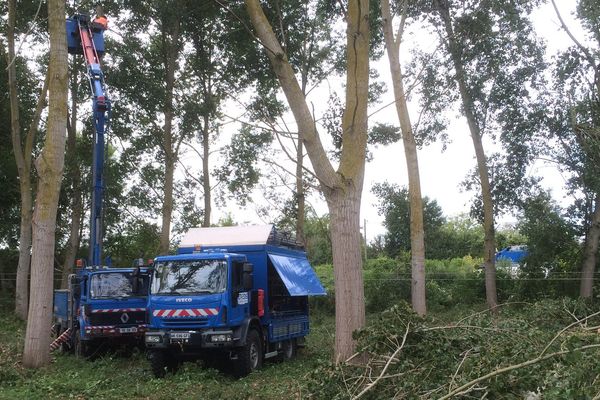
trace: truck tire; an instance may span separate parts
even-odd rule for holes
[[[258,369],[262,366],[263,356],[262,347],[262,343],[258,333],[255,329],[251,329],[248,333],[245,345],[237,352],[237,360],[234,360],[234,372],[237,377],[243,377]]]
[[[75,355],[77,358],[86,359],[88,358],[90,353],[89,349],[89,345],[85,341],[81,341],[80,336],[79,330],[74,331],[73,340],[73,351]]]
[[[291,340],[287,340],[282,343],[282,347],[281,360],[289,360],[294,358],[296,354],[297,348],[295,339],[289,339]]]
[[[163,378],[166,374],[166,372],[170,372],[174,373],[178,370],[181,363],[176,358],[164,351],[157,350],[153,350],[148,353],[148,358],[150,362],[152,372],[155,378]]]

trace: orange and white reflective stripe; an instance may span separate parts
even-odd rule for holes
[[[94,309],[90,311],[93,313],[109,313],[128,312],[135,312],[142,311],[142,312],[146,310],[145,308],[117,308],[115,309]]]
[[[153,311],[153,316],[158,317],[188,317],[209,316],[218,315],[219,309],[217,308],[195,308],[191,309],[159,309]]]

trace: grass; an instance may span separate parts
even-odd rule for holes
[[[136,353],[130,359],[114,355],[91,361],[80,360],[71,355],[53,353],[51,366],[36,370],[24,369],[20,362],[25,326],[13,316],[10,309],[3,309],[0,318],[0,399],[203,399],[207,398],[248,399],[284,399],[303,398],[307,389],[305,376],[315,369],[321,361],[330,359],[333,340],[333,319],[329,317],[313,317],[311,334],[307,338],[307,345],[294,360],[281,363],[267,362],[262,369],[245,378],[237,379],[213,369],[206,369],[195,363],[185,363],[177,374],[169,374],[163,379],[154,379],[144,354]]]
[[[131,358],[109,355],[94,361],[80,360],[69,354],[53,353],[50,366],[36,370],[22,368],[21,356],[25,325],[12,314],[12,308],[0,305],[0,399],[282,399],[324,398],[328,400],[349,398],[346,377],[363,373],[355,368],[332,368],[330,362],[333,344],[334,320],[322,303],[311,317],[311,333],[307,338],[307,345],[294,360],[282,363],[266,362],[262,369],[242,379],[237,379],[216,370],[205,368],[195,363],[186,363],[177,374],[169,374],[163,379],[154,379],[144,354],[136,353]],[[497,319],[492,320],[487,312],[476,314],[487,309],[483,303],[460,305],[430,312],[426,320],[414,320],[413,328],[418,327],[411,335],[401,363],[392,366],[400,380],[386,379],[367,398],[389,398],[400,389],[409,398],[448,384],[449,378],[460,370],[455,382],[465,382],[497,368],[535,357],[556,333],[574,321],[567,310],[581,316],[599,309],[574,300],[560,299],[528,303],[516,302],[501,308]],[[491,398],[523,398],[524,393],[542,388],[544,399],[591,398],[597,393],[600,397],[600,365],[596,362],[599,352],[595,350],[584,353],[576,352],[485,383]],[[367,314],[367,327],[360,340],[373,357],[387,341],[383,338],[396,337],[404,332],[406,321],[417,318],[408,311],[397,315],[387,312]],[[565,348],[576,348],[588,343],[600,343],[600,334],[575,327],[556,341],[550,351]],[[464,325],[480,325],[485,329],[456,329],[425,331],[423,327],[453,325],[459,321]],[[466,349],[471,356],[458,369]]]

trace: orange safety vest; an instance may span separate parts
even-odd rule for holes
[[[94,22],[100,25],[106,30],[108,26],[108,22],[106,17],[104,16],[99,16],[94,19]]]

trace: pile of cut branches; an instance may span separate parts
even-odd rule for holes
[[[399,304],[384,312],[365,329],[355,334],[361,354],[368,354],[368,364],[358,367],[350,362],[343,365],[323,364],[312,376],[313,398],[358,399],[416,398],[427,399],[472,398],[535,398],[554,399],[577,398],[600,398],[600,310],[575,300],[543,300],[536,303],[508,303],[499,307],[494,315],[488,309],[443,324],[431,318],[423,319],[412,312],[408,304]]]

